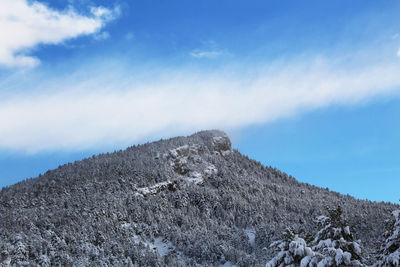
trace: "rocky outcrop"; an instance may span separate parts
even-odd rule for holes
[[[169,153],[164,155],[167,159],[175,172],[178,176],[179,180],[183,180],[187,182],[191,182],[200,185],[207,179],[217,174],[218,171],[216,167],[205,159],[204,154],[209,152],[206,146],[198,144],[193,144],[191,145],[186,145],[175,148],[170,150]],[[213,137],[213,140],[218,137]],[[224,149],[223,152],[227,152]],[[219,141],[221,139],[216,139]],[[211,147],[214,149],[214,146]],[[230,142],[228,138],[229,144]],[[230,145],[229,148],[230,151]]]

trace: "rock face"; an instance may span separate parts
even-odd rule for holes
[[[272,255],[268,245],[288,226],[305,231],[313,230],[315,217],[325,213],[325,206],[334,207],[339,204],[343,206],[344,213],[357,238],[361,239],[368,256],[375,248],[375,242],[380,236],[384,219],[389,217],[392,210],[399,207],[392,204],[362,201],[327,190],[301,183],[276,169],[264,166],[232,149],[230,140],[222,131],[203,131],[188,137],[179,137],[129,148],[123,151],[103,154],[62,166],[37,178],[24,181],[10,187],[3,188],[0,193],[0,266],[206,266],[216,266],[227,264],[242,266],[263,266]]]

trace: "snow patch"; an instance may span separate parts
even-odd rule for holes
[[[198,184],[196,185],[201,184],[204,182],[204,178],[202,174],[196,171],[195,171],[191,173],[189,177],[186,178],[186,182],[187,181],[191,183]]]
[[[204,183],[204,181],[218,173],[218,171],[216,167],[214,165],[210,164],[201,172],[197,171],[193,171],[189,173],[189,175],[184,179],[188,182],[193,183],[197,185],[200,185]]]
[[[163,237],[158,237],[154,239],[154,242],[149,242],[151,241],[146,240],[135,234],[133,237],[133,241],[135,245],[142,243],[148,247],[153,251],[155,251],[162,257],[163,257],[169,254],[170,252],[175,250],[175,246],[170,242],[169,241],[165,241]]]
[[[252,229],[246,229],[245,232],[248,237],[249,241],[249,243],[253,248],[255,245],[255,240],[256,234],[254,230]]]
[[[167,255],[176,248],[168,241],[164,241],[162,237],[158,237],[156,238],[155,238],[154,242],[146,242],[145,244],[149,246],[153,251],[157,251],[158,254],[163,257]]]

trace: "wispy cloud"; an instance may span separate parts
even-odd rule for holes
[[[206,41],[202,41],[200,47],[191,51],[189,54],[191,57],[201,59],[199,58],[211,59],[226,55],[228,54],[228,53],[219,48],[217,43],[213,40],[204,40]]]
[[[94,35],[94,37],[95,39],[100,41],[103,40],[108,40],[106,39],[110,38],[110,36],[109,32],[104,31]]]
[[[284,60],[262,66],[244,66],[240,69],[205,71],[181,70],[161,72],[149,81],[142,79],[133,79],[129,70],[110,68],[104,71],[98,70],[88,71],[85,66],[86,77],[94,77],[90,79],[57,78],[50,82],[36,85],[49,90],[11,97],[3,97],[0,101],[0,148],[28,152],[63,149],[78,150],[93,147],[112,145],[124,145],[142,140],[151,136],[180,134],[202,129],[219,128],[227,130],[254,124],[269,122],[306,111],[338,104],[342,105],[351,104],[377,96],[397,92],[400,88],[400,64],[397,60],[367,64],[363,61],[349,63],[347,56],[345,60],[303,57],[299,59]],[[51,92],[49,88],[57,88],[57,92]]]
[[[194,57],[195,58],[215,58],[222,55],[223,53],[220,51],[207,51],[195,50],[191,52],[190,51],[190,56]]]
[[[29,51],[39,44],[58,44],[68,39],[74,38],[79,36],[92,34],[97,32],[109,21],[113,19],[118,15],[119,8],[112,10],[102,7],[91,7],[92,15],[88,16],[81,15],[71,9],[62,12],[54,10],[43,4],[35,1],[19,0],[0,0],[0,65],[7,67],[33,67],[40,63],[39,59],[28,55]]]
[[[121,14],[121,10],[120,6],[116,5],[113,9],[106,8],[101,6],[91,7],[90,10],[93,15],[98,18],[102,18],[103,22],[108,22],[114,20],[120,16]]]

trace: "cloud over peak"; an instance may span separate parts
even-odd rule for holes
[[[37,45],[42,44],[59,44],[66,40],[78,37],[79,36],[92,34],[97,32],[110,20],[114,18],[118,9],[112,10],[102,7],[95,7],[91,8],[92,16],[87,16],[81,15],[72,9],[62,12],[54,10],[43,4],[36,1],[30,2],[23,0],[0,0],[0,66],[7,67],[33,67],[39,64],[40,60],[26,54]]]
[[[151,81],[134,78],[130,70],[109,67],[104,70],[85,67],[85,78],[57,77],[52,81],[37,83],[36,87],[47,88],[18,96],[0,98],[0,149],[4,149],[34,153],[43,150],[79,150],[101,146],[126,145],[154,136],[180,134],[208,128],[234,129],[254,124],[265,123],[304,112],[333,105],[346,105],[370,99],[376,96],[397,93],[400,87],[399,62],[374,62],[347,67],[347,59],[341,61],[325,59],[302,59],[260,65],[247,65],[240,69],[215,69],[212,73],[187,69],[161,70],[159,74],[155,73]],[[48,91],[52,84],[57,84],[57,91]]]

